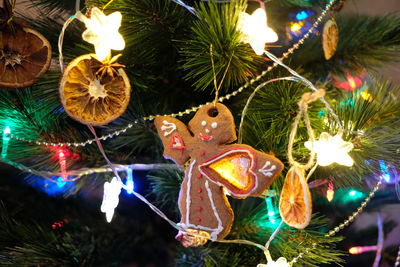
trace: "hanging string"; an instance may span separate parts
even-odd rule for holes
[[[219,100],[219,91],[222,86],[224,80],[226,76],[230,66],[233,55],[233,51],[231,57],[230,56],[229,61],[223,75],[220,83],[218,87],[217,84],[217,79],[215,70],[215,66],[213,56],[213,46],[211,43],[210,48],[210,53],[211,61],[213,72],[213,80],[216,93],[215,92],[214,107]]]
[[[302,117],[303,117],[312,146],[314,145],[315,139],[314,134],[308,114],[308,105],[322,97],[325,93],[324,89],[320,89],[315,92],[311,93],[309,92],[304,94],[298,104],[300,110],[299,111],[292,125],[292,128],[289,136],[288,149],[287,155],[289,163],[293,166],[297,166],[305,170],[310,169],[314,164],[315,156],[315,152],[313,148],[311,151],[310,156],[308,162],[304,165],[301,164],[294,159],[293,154],[293,146],[299,123]]]
[[[78,12],[80,9],[80,0],[76,0],[75,7],[75,12]]]
[[[213,56],[213,46],[211,43],[210,48],[210,55],[212,67],[213,73],[213,80],[216,93],[215,91],[214,107],[218,101],[218,90],[216,74],[215,70],[215,66]]]
[[[111,0],[106,4],[104,5],[102,9],[103,11],[111,4],[113,4],[111,3],[115,0]]]
[[[307,182],[315,171],[319,165],[317,162],[312,168],[307,175],[306,179],[306,183]],[[312,143],[312,147],[313,149],[313,145]]]

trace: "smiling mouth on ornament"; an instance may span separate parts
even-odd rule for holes
[[[213,136],[202,135],[201,132],[198,136],[201,140],[205,141],[209,141],[213,139]]]

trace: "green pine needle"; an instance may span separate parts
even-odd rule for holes
[[[219,5],[212,1],[198,4],[196,8],[199,18],[195,20],[192,29],[193,34],[189,39],[181,43],[181,50],[184,57],[182,68],[186,71],[185,78],[193,83],[196,88],[203,90],[207,89],[211,91],[215,89],[212,85],[214,84],[214,73],[211,58],[213,58],[217,84],[220,84],[227,68],[227,73],[222,87],[225,91],[234,86],[245,83],[251,74],[256,73],[256,68],[261,58],[256,56],[249,46],[241,42],[241,33],[236,30],[241,12],[245,12],[246,6],[245,1],[241,0],[239,1],[232,1],[228,4],[224,5]],[[212,55],[210,50],[212,45]]]

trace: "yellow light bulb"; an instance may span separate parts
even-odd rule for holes
[[[357,86],[355,80],[351,77],[349,77],[348,80],[350,87],[350,88],[354,90],[354,88],[355,90]]]
[[[238,25],[238,29],[242,34],[242,42],[249,43],[257,55],[263,55],[265,48],[265,43],[270,43],[278,41],[278,35],[274,31],[274,30],[267,26],[267,16],[265,10],[259,7],[252,15],[250,15],[244,12],[241,15]]]
[[[330,203],[333,200],[335,192],[334,189],[334,185],[332,181],[330,181],[328,185],[328,188],[326,194],[327,199]]]
[[[349,253],[352,254],[359,254],[360,252],[360,251],[359,247],[352,247],[349,249]]]
[[[326,196],[328,201],[331,202],[333,200],[334,196],[334,190],[330,189],[328,189],[327,192]]]
[[[371,102],[373,99],[370,93],[366,90],[360,93],[360,94],[363,99],[367,101]]]
[[[325,132],[320,134],[320,139],[313,143],[309,141],[304,144],[309,150],[313,150],[317,155],[317,163],[321,166],[327,166],[335,162],[341,165],[351,167],[354,163],[353,159],[347,154],[354,148],[353,143],[344,141],[341,134],[333,136]]]
[[[122,16],[120,12],[115,12],[107,16],[99,9],[95,6],[91,11],[90,19],[82,15],[79,19],[85,23],[87,29],[82,35],[83,40],[87,41],[95,46],[96,55],[99,60],[103,61],[111,54],[111,50],[120,50],[124,49],[125,45],[124,40],[122,36],[118,31],[121,25]]]
[[[302,27],[304,23],[302,22],[293,22],[295,23],[291,23],[291,25],[290,30],[295,33],[299,31]]]

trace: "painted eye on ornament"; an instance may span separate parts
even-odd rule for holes
[[[202,126],[206,126],[207,124],[207,122],[203,120],[201,123]]]
[[[211,127],[215,129],[216,127],[217,129],[218,123],[217,122],[213,122],[211,125]]]

